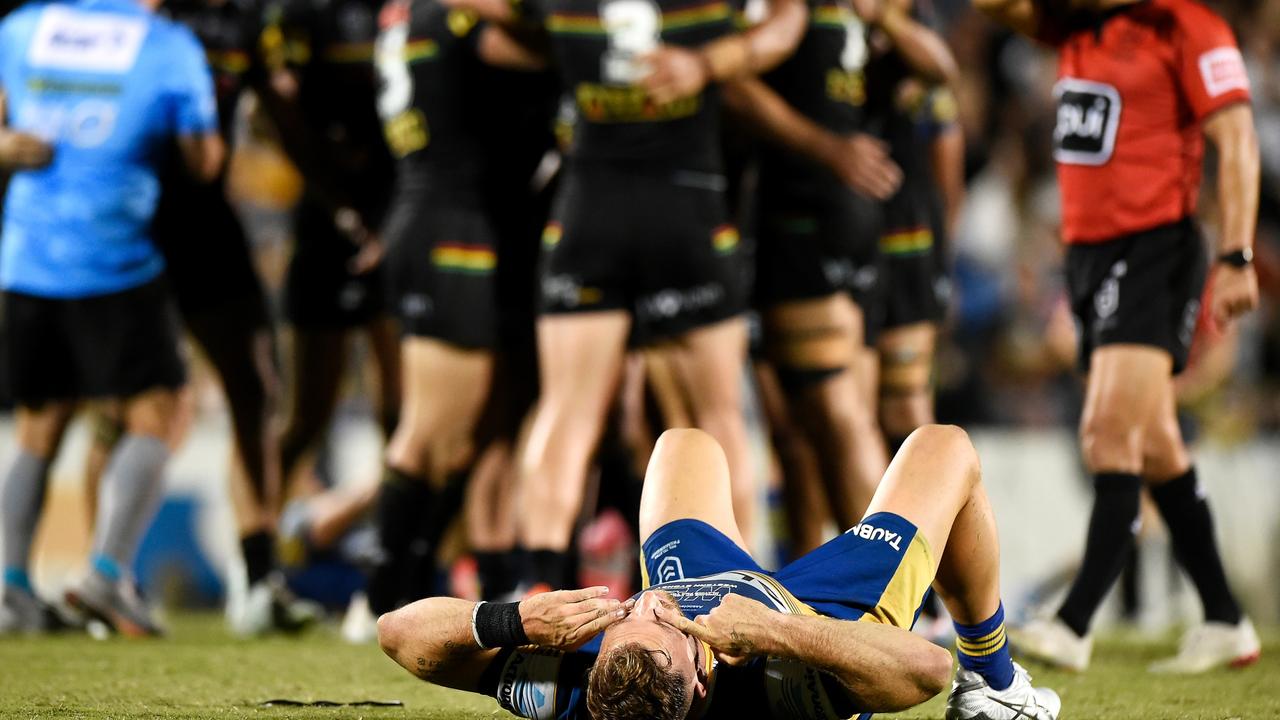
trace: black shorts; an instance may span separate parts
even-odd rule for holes
[[[162,196],[153,224],[152,236],[165,258],[169,289],[183,318],[232,311],[244,314],[242,320],[256,328],[267,327],[269,318],[266,297],[252,260],[249,244],[242,225],[218,183],[207,187],[193,188]]]
[[[78,299],[51,299],[14,292],[4,293],[5,336],[14,402],[21,406],[38,408],[48,401],[99,398],[127,398],[155,388],[178,388],[185,382],[185,369],[178,350],[179,331],[174,307],[163,280],[157,279],[141,286],[118,293]]]
[[[948,287],[939,233],[940,219],[932,200],[924,190],[913,192],[905,188],[885,204],[885,226],[880,238],[880,251],[884,262],[885,284],[883,326],[886,330],[924,322],[938,323],[944,317]]]
[[[360,249],[335,227],[331,213],[318,203],[304,198],[295,212],[294,230],[296,249],[290,261],[285,282],[284,315],[292,325],[306,329],[347,329],[366,325],[384,311],[385,292],[383,282],[384,267],[380,266],[366,274],[356,275],[349,270],[349,262]]]
[[[738,230],[728,222],[722,176],[700,173],[645,174],[576,166],[565,177],[544,235],[540,279],[540,310],[544,315],[626,309],[633,317],[632,341],[639,345],[674,336],[736,316],[744,310],[746,284]]]
[[[790,301],[816,299],[843,292],[859,305],[865,316],[865,344],[873,345],[883,316],[883,270],[877,242],[880,235],[881,211],[876,202],[841,188],[811,193],[785,192],[762,186],[757,202],[756,301],[763,309]]]
[[[1087,373],[1092,352],[1099,347],[1114,344],[1135,344],[1152,346],[1166,350],[1173,357],[1175,374],[1185,367],[1194,333],[1208,269],[1206,249],[1198,229],[1192,220],[1186,219],[1172,224],[1098,243],[1073,244],[1068,249],[1066,260],[1067,283],[1079,333],[1079,365]]]
[[[432,338],[464,348],[493,349],[498,337],[498,321],[496,275],[499,261],[494,232],[487,216],[477,201],[453,198],[435,198],[406,193],[399,196],[393,205],[384,235],[388,248],[386,265],[389,306],[400,320],[402,332],[407,335]]]

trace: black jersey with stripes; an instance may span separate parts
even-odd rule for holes
[[[382,84],[378,104],[388,146],[398,161],[399,181],[475,191],[484,152],[475,111],[481,106],[472,99],[488,91],[482,81],[480,62],[475,53],[475,39],[479,34],[476,16],[469,11],[447,7],[438,0],[392,0],[382,9],[379,22],[381,30],[375,53]]]
[[[732,6],[724,0],[525,0],[526,16],[545,25],[566,95],[573,100],[577,115],[571,152],[573,161],[605,163],[620,167],[720,172],[719,91],[711,84],[698,95],[656,105],[638,84],[647,70],[641,56],[663,44],[694,48],[733,31]]]
[[[866,28],[848,0],[809,0],[809,25],[795,53],[764,77],[769,86],[799,112],[828,130],[842,136],[865,130],[865,109],[866,101],[865,68],[869,55]],[[761,152],[761,177],[787,185],[797,183],[835,186],[839,181],[827,169],[778,145],[766,145]]]
[[[291,69],[297,85],[282,94],[296,96],[302,118],[333,169],[333,176],[365,219],[367,225],[375,226],[384,208],[393,172],[393,161],[384,141],[382,123],[376,110],[379,82],[374,63],[374,51],[381,0],[269,0],[264,11],[264,26],[257,46],[267,71]]]

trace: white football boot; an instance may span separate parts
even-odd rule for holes
[[[1035,619],[1022,626],[1008,628],[1008,636],[1015,654],[1055,667],[1075,672],[1083,672],[1089,665],[1092,649],[1092,636],[1080,637],[1057,617]]]
[[[1259,639],[1249,618],[1242,618],[1238,624],[1232,625],[1216,622],[1207,622],[1189,629],[1183,637],[1177,655],[1154,663],[1148,667],[1152,673],[1191,674],[1201,673],[1220,667],[1242,668],[1259,660],[1261,649]]]
[[[962,668],[958,669],[947,703],[945,719],[952,720],[1056,720],[1061,708],[1061,700],[1053,689],[1032,687],[1030,674],[1018,664],[1014,662],[1014,679],[1011,685],[1003,690],[994,690],[980,674]]]

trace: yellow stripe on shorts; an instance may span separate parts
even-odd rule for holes
[[[879,600],[874,608],[860,618],[859,622],[876,622],[906,629],[912,626],[916,613],[935,575],[931,549],[922,532],[917,531],[892,578],[886,585]]]

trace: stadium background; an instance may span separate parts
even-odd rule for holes
[[[1066,582],[1078,559],[1092,495],[1079,459],[1074,429],[1082,385],[1073,370],[1074,331],[1063,300],[1056,191],[1051,157],[1053,60],[1050,54],[980,18],[961,0],[942,0],[936,7],[964,72],[956,91],[967,144],[968,195],[957,235],[948,250],[953,266],[953,297],[937,365],[938,418],[970,428],[983,458],[986,479],[1003,535],[1002,566],[1008,604],[1014,618]],[[1280,1],[1213,3],[1235,26],[1249,68],[1264,167],[1257,249],[1262,306],[1227,336],[1206,338],[1182,389],[1187,424],[1196,429],[1197,461],[1213,504],[1227,570],[1249,615],[1270,628],[1280,621],[1280,268]],[[195,358],[189,438],[169,465],[167,504],[143,547],[153,591],[167,599],[206,606],[217,603],[229,565],[238,561],[226,481],[231,452],[227,413],[215,382]],[[298,178],[270,142],[244,123],[229,189],[248,222],[260,271],[270,289],[279,290],[290,241],[286,210],[298,192]],[[51,500],[37,543],[37,584],[52,588],[81,567],[88,543],[81,486],[89,429],[78,422],[54,469]],[[345,381],[344,400],[320,461],[321,474],[340,483],[372,483],[379,470],[380,437],[369,406],[363,347],[355,344],[356,369]],[[1147,523],[1141,548],[1139,629],[1159,632],[1198,613],[1193,593],[1177,575],[1159,521]],[[8,415],[0,423],[0,464],[14,453]],[[1200,217],[1212,234],[1214,210],[1211,192],[1202,199]],[[1111,602],[1102,621],[1115,621],[1117,603]]]
[[[952,303],[939,350],[936,375],[939,420],[968,427],[975,436],[1001,527],[1006,594],[1015,616],[1046,589],[1065,582],[1078,555],[1092,497],[1079,459],[1074,429],[1083,387],[1073,369],[1074,330],[1063,296],[1056,187],[1050,153],[1054,113],[1052,97],[1053,54],[995,27],[958,0],[942,0],[935,8],[963,71],[956,92],[967,149],[968,196],[948,252],[952,265]],[[1236,28],[1255,91],[1254,111],[1261,144],[1263,177],[1257,248],[1262,306],[1227,336],[1202,335],[1194,369],[1182,379],[1184,420],[1198,439],[1198,462],[1215,510],[1228,570],[1250,614],[1267,625],[1280,620],[1280,482],[1280,263],[1280,1],[1215,3]],[[169,466],[167,508],[149,536],[142,562],[152,564],[144,579],[165,580],[170,598],[209,603],[218,593],[236,550],[226,479],[231,455],[228,415],[216,381],[194,356],[189,438]],[[247,222],[260,274],[278,297],[291,240],[287,212],[299,192],[300,179],[275,148],[268,131],[245,120],[251,109],[243,107],[228,189]],[[53,472],[51,504],[37,544],[37,582],[54,586],[82,563],[88,540],[81,490],[89,429],[78,423]],[[365,399],[372,379],[363,360],[368,351],[357,342],[342,406],[318,462],[320,476],[339,484],[373,482],[378,474],[380,437]],[[1173,567],[1159,521],[1147,523],[1141,577],[1144,625],[1158,629],[1195,609]],[[13,451],[7,416],[0,427],[0,462],[7,462]],[[1214,232],[1212,192],[1203,195],[1200,216],[1207,233]],[[198,556],[200,562],[176,563],[174,552]]]

